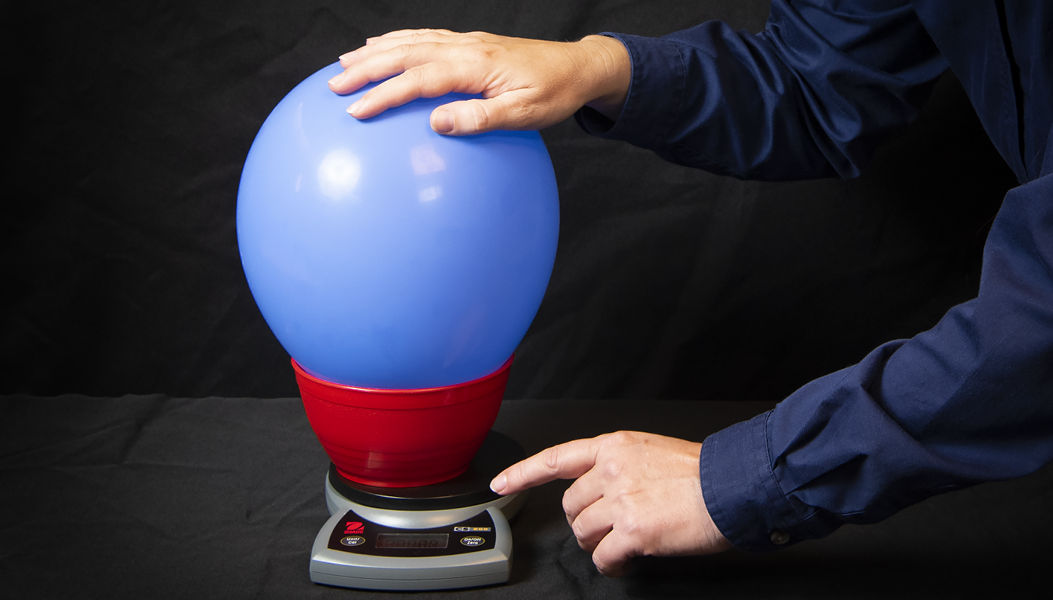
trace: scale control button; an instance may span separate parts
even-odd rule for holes
[[[340,543],[345,546],[359,546],[365,543],[366,539],[361,536],[349,536],[341,539]]]
[[[484,544],[486,540],[482,537],[478,536],[466,536],[460,539],[460,543],[465,546],[471,547],[475,547]]]
[[[479,527],[459,526],[455,526],[453,529],[454,532],[489,532],[493,529],[490,527]]]

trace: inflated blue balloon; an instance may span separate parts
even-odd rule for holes
[[[348,115],[345,108],[367,90],[341,97],[328,90],[327,81],[342,70],[336,63],[310,76],[289,93],[269,115],[255,139],[245,163],[238,193],[237,232],[242,262],[251,291],[267,323],[287,351],[309,373],[332,382],[370,388],[413,389],[454,385],[484,376],[500,368],[521,341],[542,300],[554,262],[558,233],[558,191],[550,157],[538,132],[497,132],[462,138],[440,136],[431,130],[428,118],[436,106],[468,96],[453,95],[415,101],[362,122]]]

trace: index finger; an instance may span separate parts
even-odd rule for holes
[[[597,439],[593,438],[568,442],[547,449],[507,468],[495,477],[491,484],[491,490],[503,495],[514,493],[558,479],[573,479],[585,474],[595,465],[598,446]]]
[[[415,34],[433,33],[447,35],[453,35],[455,32],[445,29],[423,28],[419,29],[405,29],[392,31],[379,36],[368,38],[366,41],[367,45],[371,45],[381,40],[385,40],[393,38],[403,37]]]
[[[365,45],[339,56],[339,64],[346,69],[369,58],[402,46],[409,46],[426,42],[435,42],[448,41],[453,34],[444,30],[402,30],[374,38],[369,38]]]
[[[448,30],[434,29],[397,30],[377,37],[368,38],[365,45],[339,56],[339,62],[345,69],[366,58],[402,45],[433,41],[441,41],[451,39],[458,34]]]

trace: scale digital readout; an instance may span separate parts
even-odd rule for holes
[[[432,590],[471,587],[503,583],[509,580],[512,561],[512,539],[508,521],[524,502],[525,495],[500,496],[489,490],[489,481],[504,468],[526,455],[515,442],[503,435],[491,432],[468,472],[448,482],[416,488],[377,488],[350,482],[331,467],[325,483],[327,505],[331,516],[316,536],[311,555],[310,576],[315,583],[345,587],[382,590]]]

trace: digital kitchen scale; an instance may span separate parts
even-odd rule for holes
[[[327,507],[331,516],[316,537],[311,553],[310,576],[314,583],[343,587],[382,590],[432,590],[472,587],[508,582],[511,568],[512,544],[509,521],[523,504],[526,493],[501,496],[489,489],[489,482],[502,470],[525,458],[525,451],[513,439],[491,431],[468,470],[460,476],[442,483],[412,488],[387,488],[367,486],[347,480],[331,464],[325,485]]]

